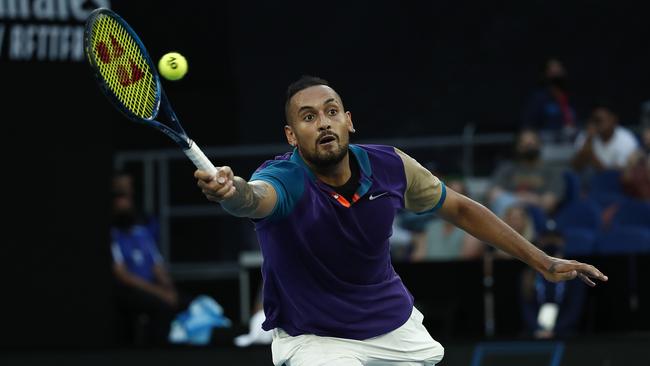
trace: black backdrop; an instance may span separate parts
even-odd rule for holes
[[[648,9],[613,1],[585,2],[546,1],[452,2],[223,2],[151,0],[109,2],[138,32],[154,58],[174,49],[186,55],[191,69],[184,81],[164,85],[186,128],[203,146],[282,141],[282,108],[286,84],[306,72],[329,79],[352,111],[359,138],[429,135],[458,132],[466,122],[476,122],[480,131],[514,130],[527,94],[536,84],[540,62],[552,55],[566,62],[581,117],[594,100],[605,97],[613,101],[626,123],[636,123],[639,102],[650,97],[650,61]],[[112,329],[108,237],[108,186],[114,150],[172,147],[164,136],[126,122],[101,96],[85,64],[76,62],[16,61],[7,58],[5,33],[5,51],[0,58],[0,99],[3,142],[3,208],[2,283],[3,345],[16,346],[50,345],[95,346],[110,343]],[[7,26],[24,20],[0,19]]]

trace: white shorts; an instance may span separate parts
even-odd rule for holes
[[[407,366],[424,365],[429,366],[440,362],[444,355],[444,349],[441,344],[433,339],[422,324],[423,316],[414,306],[411,316],[402,326],[386,334],[365,340],[358,340],[330,337],[325,337],[308,334],[292,337],[280,328],[273,329],[272,353],[274,365],[299,366],[314,366],[318,365],[337,366],[365,366],[394,365]]]

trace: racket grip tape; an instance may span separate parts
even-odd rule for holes
[[[184,152],[187,156],[194,164],[198,169],[208,172],[210,175],[214,176],[217,174],[217,170],[214,166],[197,145],[197,144],[192,142],[189,149],[184,150]]]

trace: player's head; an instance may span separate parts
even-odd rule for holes
[[[326,167],[334,165],[340,162],[348,152],[349,140],[349,133],[354,132],[350,112],[345,111],[342,100],[336,91],[330,87],[327,81],[313,76],[304,76],[289,86],[285,106],[285,112],[287,123],[285,130],[287,141],[293,146],[297,146],[303,158],[310,163],[320,167]]]

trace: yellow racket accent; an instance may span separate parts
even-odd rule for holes
[[[157,97],[157,83],[147,62],[138,44],[128,32],[113,18],[104,14],[100,14],[92,25],[91,54],[94,59],[97,68],[106,85],[113,93],[126,109],[136,116],[145,119],[152,119],[155,113]]]

